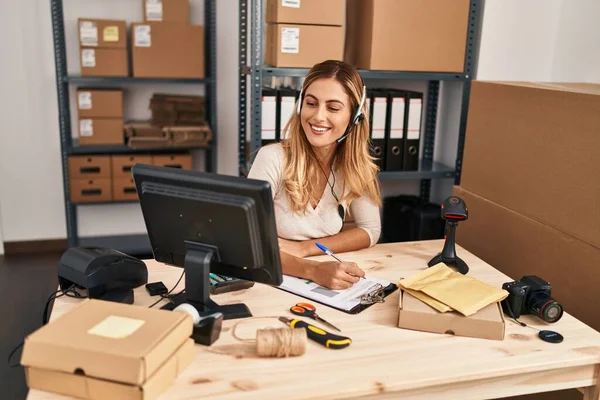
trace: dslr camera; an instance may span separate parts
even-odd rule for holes
[[[502,289],[508,291],[509,295],[506,299],[502,301],[502,306],[505,313],[516,320],[522,315],[531,314],[549,323],[557,322],[563,316],[563,307],[551,297],[551,284],[534,275],[525,276],[518,281],[504,283]]]

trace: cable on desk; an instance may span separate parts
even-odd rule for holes
[[[185,268],[177,282],[170,291],[165,294],[161,295],[161,298],[151,305],[150,304],[149,308],[152,308],[163,300],[166,299],[170,301],[171,301],[171,294],[177,287],[181,281],[185,273]],[[186,290],[184,289],[183,289],[179,294],[184,292]]]

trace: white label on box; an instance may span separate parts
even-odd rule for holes
[[[405,99],[399,97],[393,99],[392,106],[392,111],[390,131],[390,138],[395,139],[402,139],[404,135],[404,125],[405,103]]]
[[[411,140],[415,140],[420,138],[421,125],[422,107],[422,99],[411,99],[409,105],[409,111],[408,126],[407,139]]]
[[[91,92],[80,92],[78,96],[78,106],[80,110],[88,110],[92,108],[92,97]]]
[[[162,0],[146,0],[146,21],[163,21],[163,11]]]
[[[110,315],[90,329],[88,330],[88,334],[115,339],[123,339],[135,333],[139,328],[145,324],[145,320],[136,319],[114,315]]]
[[[94,49],[82,49],[82,66],[85,67],[92,67],[92,68],[96,66],[95,51]]]
[[[135,47],[151,47],[151,27],[148,25],[139,25],[135,27]]]
[[[93,120],[89,119],[84,119],[80,120],[80,136],[84,137],[88,137],[93,136]]]
[[[281,50],[282,53],[288,53],[299,54],[299,28],[289,28],[283,27],[281,33],[282,33]]]
[[[300,8],[300,0],[282,0],[282,5],[283,7],[287,7]]]
[[[82,46],[98,46],[98,32],[96,22],[88,21],[81,21],[80,26],[80,40]]]

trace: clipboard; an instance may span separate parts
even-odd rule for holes
[[[284,286],[285,280],[283,285],[277,287],[278,289],[304,298],[308,300],[343,312],[349,314],[358,314],[379,302],[375,302],[368,304],[363,304],[359,303],[349,309],[332,304],[320,299],[321,296],[313,295],[311,296],[309,291],[301,290],[295,290],[292,288]],[[395,292],[399,288],[396,284],[389,282],[383,289],[383,299]],[[299,278],[284,276],[284,279],[292,279],[301,281],[312,282],[308,280]],[[336,291],[321,287],[315,283],[320,288],[325,291],[336,292]]]

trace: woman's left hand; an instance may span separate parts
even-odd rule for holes
[[[291,255],[301,258],[304,258],[306,255],[306,246],[304,242],[300,241],[296,241],[278,238],[279,246],[280,250]]]

